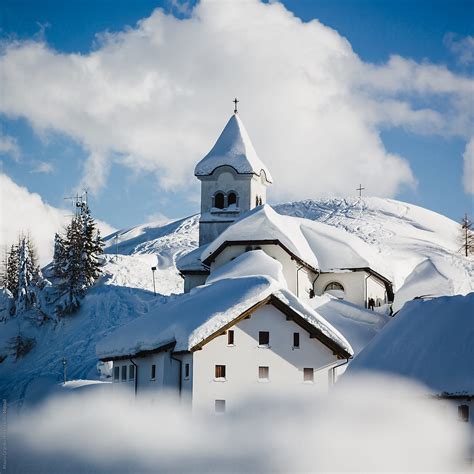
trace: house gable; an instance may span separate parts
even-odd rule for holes
[[[309,333],[309,337],[317,340],[329,349],[340,359],[347,359],[351,357],[350,353],[321,331],[306,320],[297,312],[278,298],[278,297],[272,294],[260,302],[254,305],[239,316],[216,331],[190,349],[193,352],[200,350],[207,344],[215,338],[224,334],[231,328],[236,325],[241,321],[252,316],[256,310],[265,305],[271,305],[285,315],[287,320],[292,321]]]

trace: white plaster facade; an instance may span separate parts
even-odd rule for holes
[[[233,409],[245,396],[278,393],[292,393],[299,394],[327,392],[335,377],[335,371],[344,361],[324,344],[272,305],[266,304],[255,310],[248,318],[242,319],[194,352],[173,353],[172,346],[160,351],[113,361],[113,389],[137,398],[144,397],[153,401],[166,392],[179,396],[182,402],[196,409],[211,412],[216,411],[216,403],[225,403],[225,412]],[[260,331],[269,332],[269,344],[259,345]],[[225,366],[225,377],[216,378],[216,365]],[[261,377],[261,368],[268,368],[268,377]],[[233,343],[229,345],[229,331],[233,331]],[[298,334],[296,347],[294,333]],[[133,379],[130,372],[132,365],[134,374]]]
[[[359,270],[357,271],[348,270],[344,271],[327,273],[321,273],[317,279],[314,286],[315,294],[319,296],[323,295],[330,283],[338,283],[343,286],[344,292],[343,299],[359,306],[368,307],[368,299],[373,298],[376,303],[376,306],[380,306],[388,302],[387,289],[383,280],[366,270]]]
[[[293,321],[287,321],[286,316],[273,306],[265,305],[254,312],[249,319],[244,319],[230,329],[234,331],[234,345],[228,345],[228,332],[217,337],[204,346],[201,350],[194,352],[193,408],[209,412],[215,411],[216,400],[225,400],[225,411],[231,411],[241,400],[250,395],[264,396],[279,393],[323,393],[328,390],[332,368],[341,363],[333,352],[316,339],[310,338],[308,333]],[[269,335],[269,345],[259,345],[259,331],[267,331]],[[226,373],[225,378],[215,378],[215,365],[224,365]],[[313,381],[304,381],[304,368],[314,370]],[[259,378],[259,367],[268,367],[268,378]],[[293,344],[294,333],[299,333],[299,347],[295,348]]]

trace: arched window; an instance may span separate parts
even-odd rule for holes
[[[219,192],[215,195],[214,200],[214,207],[216,208],[223,209],[224,207],[224,194],[221,192]]]
[[[237,205],[237,196],[235,192],[231,191],[228,195],[228,206],[233,205]]]
[[[339,299],[343,299],[345,295],[345,291],[344,288],[341,283],[335,282],[330,282],[330,283],[326,285],[324,292],[334,296]]]

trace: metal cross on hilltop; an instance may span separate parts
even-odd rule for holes
[[[234,105],[234,114],[237,114],[238,113],[237,106],[237,105],[239,101],[236,97],[233,101]]]
[[[359,198],[360,198],[362,194],[362,190],[365,190],[365,188],[361,186],[361,185],[360,183],[359,188],[355,189],[359,191]]]

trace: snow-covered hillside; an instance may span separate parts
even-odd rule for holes
[[[474,262],[465,258],[458,252],[460,245],[458,241],[459,225],[450,219],[432,211],[411,204],[389,199],[375,198],[311,200],[282,204],[274,207],[279,213],[312,219],[344,229],[356,235],[377,249],[392,273],[394,280],[395,297],[394,310],[399,310],[403,304],[417,296],[431,295],[435,296],[465,294],[474,290]]]
[[[49,377],[53,380],[61,380],[63,370],[62,359],[67,359],[68,378],[99,378],[95,345],[114,329],[135,318],[156,310],[158,305],[166,303],[173,294],[182,292],[183,282],[176,268],[176,259],[198,246],[198,215],[165,225],[148,224],[120,231],[107,237],[104,275],[88,293],[79,312],[58,322],[50,321],[41,326],[30,320],[15,318],[0,323],[0,358],[7,356],[0,364],[0,396],[14,401],[29,391],[28,384],[37,377]],[[474,263],[456,253],[459,247],[457,240],[458,225],[452,220],[428,210],[393,200],[374,198],[357,199],[333,199],[282,204],[274,207],[279,213],[301,217],[326,223],[356,235],[372,246],[393,273],[396,293],[395,304],[396,309],[415,296],[430,294],[464,294],[474,290]],[[19,333],[35,339],[37,343],[30,353],[16,361],[8,350],[8,341]],[[157,296],[153,296],[153,275],[150,267],[156,267],[155,278]],[[0,321],[6,312],[0,294]]]

